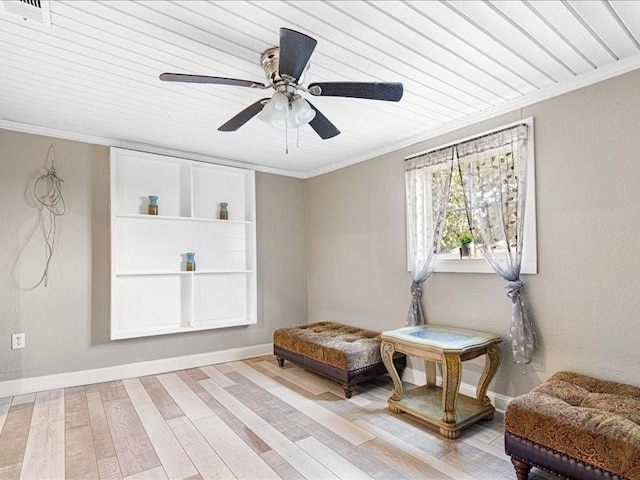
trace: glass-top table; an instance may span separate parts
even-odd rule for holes
[[[389,410],[395,413],[409,413],[429,424],[438,428],[441,434],[450,439],[459,438],[461,429],[481,419],[491,419],[495,410],[485,393],[501,362],[501,338],[494,334],[479,331],[436,325],[420,325],[383,332],[381,346],[382,359],[394,383],[394,390],[388,402]],[[404,392],[401,381],[392,360],[394,351],[424,358],[427,380],[426,385]],[[486,355],[485,367],[476,389],[476,399],[458,393],[462,374],[462,362],[475,358],[481,355]],[[436,363],[442,363],[442,388],[436,385]]]

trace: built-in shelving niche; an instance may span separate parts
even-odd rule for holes
[[[121,149],[111,148],[111,238],[112,242],[111,281],[111,339],[119,339],[252,324],[256,323],[256,273],[255,176],[254,171],[240,169]],[[158,195],[159,216],[147,215],[149,195]],[[186,252],[196,252],[196,272],[186,272]],[[229,203],[229,220],[219,220],[219,202]]]

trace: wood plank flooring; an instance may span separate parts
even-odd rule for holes
[[[468,427],[459,440],[448,440],[406,415],[391,414],[385,406],[392,387],[390,381],[383,378],[365,384],[351,400],[344,400],[341,386],[287,363],[281,370],[272,356],[158,375],[43,392],[0,399],[0,480],[116,479],[137,480],[280,479],[355,479],[514,480],[516,475],[502,445],[502,416]],[[530,480],[553,479],[549,474],[535,469]]]

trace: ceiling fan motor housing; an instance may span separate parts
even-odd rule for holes
[[[279,47],[270,47],[262,53],[261,60],[261,64],[265,72],[266,77],[269,83],[275,86],[278,83],[284,81],[280,75],[279,70]]]

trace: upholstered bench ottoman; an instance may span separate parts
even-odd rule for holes
[[[275,354],[281,368],[285,359],[306,369],[342,384],[346,398],[351,398],[354,384],[388,373],[381,359],[380,346],[380,333],[331,322],[320,322],[311,324],[275,330],[273,341]],[[406,365],[406,358],[402,353],[393,359],[397,369],[402,372]]]
[[[505,451],[511,456],[519,480],[527,480],[532,465],[569,479],[581,480],[602,479],[623,479],[640,480],[640,388],[628,385],[595,379],[587,376],[566,372],[559,372],[529,393],[516,398],[509,403],[505,415]]]

